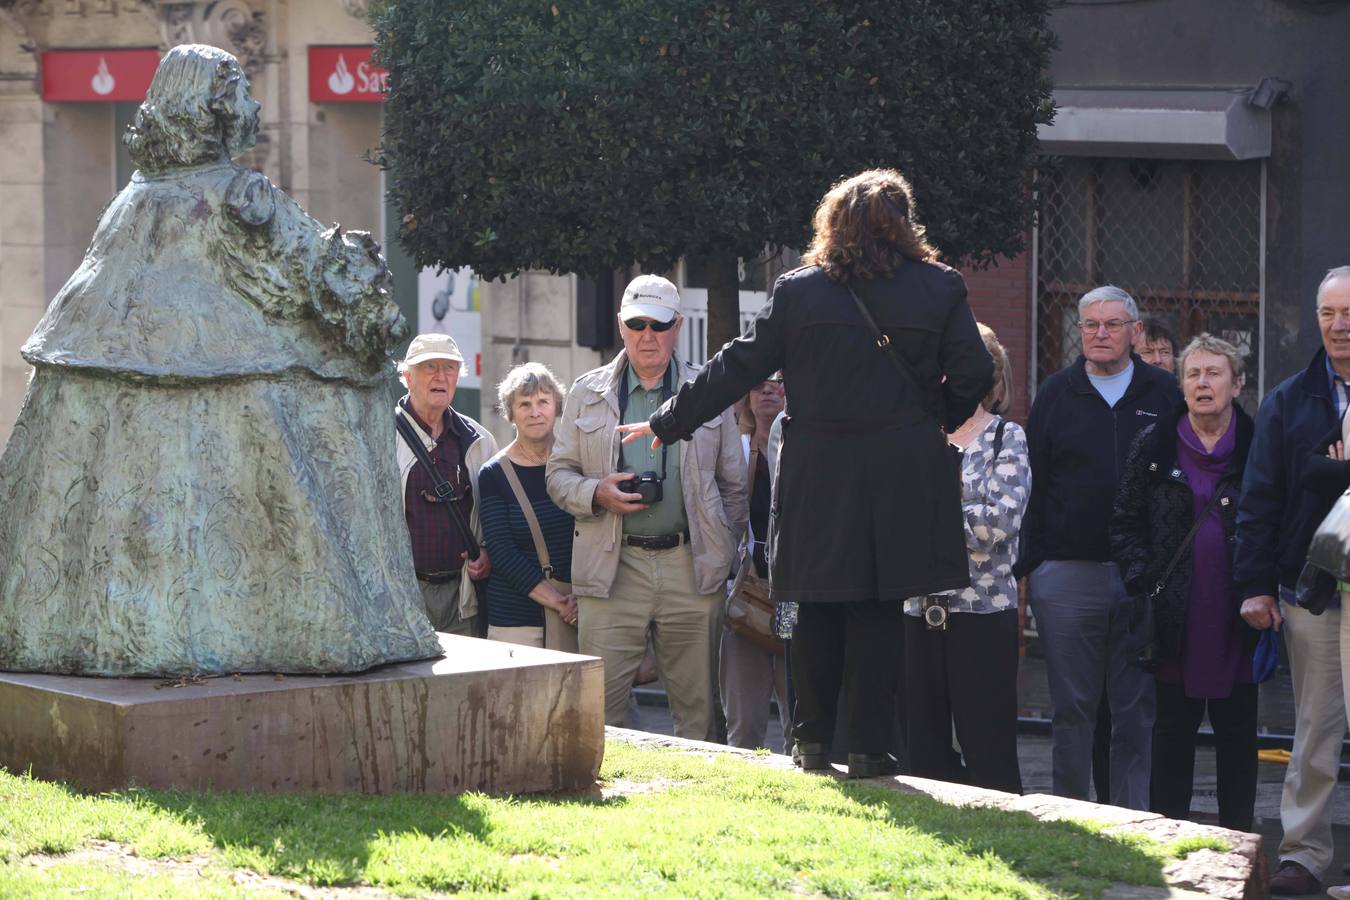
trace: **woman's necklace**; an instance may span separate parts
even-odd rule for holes
[[[533,449],[529,448],[523,443],[517,440],[514,448],[522,463],[526,465],[537,466],[546,465],[551,449],[548,445]]]

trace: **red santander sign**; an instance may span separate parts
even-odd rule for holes
[[[45,51],[41,57],[43,101],[51,102],[139,102],[144,99],[160,59],[160,52],[155,49],[123,49],[119,50],[85,50]]]
[[[369,46],[311,46],[308,51],[309,77],[309,97],[312,102],[329,103],[367,102],[382,103],[387,89],[388,71],[371,63],[373,48]]]

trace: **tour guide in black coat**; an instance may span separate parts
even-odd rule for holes
[[[909,185],[893,170],[873,170],[844,181],[827,193],[815,215],[815,237],[802,268],[784,274],[746,334],[727,345],[651,419],[650,429],[662,442],[689,438],[692,432],[777,370],[782,371],[789,404],[772,508],[771,575],[775,599],[801,603],[791,652],[797,703],[793,725],[799,761],[806,769],[827,766],[841,677],[846,688],[850,775],[867,777],[885,767],[902,643],[902,600],[970,584],[960,497],[959,458],[942,433],[964,423],[991,386],[993,365],[976,328],[959,272],[928,260],[934,255],[910,221]],[[917,375],[918,382],[902,376],[875,339],[845,285],[851,285],[869,306],[873,317]]]

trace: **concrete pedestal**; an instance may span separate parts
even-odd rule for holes
[[[92,791],[135,786],[272,791],[464,792],[518,793],[582,789],[594,784],[604,751],[603,666],[596,658],[440,634],[445,658],[383,667],[360,675],[319,677],[225,676],[180,685],[151,679],[112,679],[0,673],[0,764],[15,773],[31,769],[35,777],[71,782]]]

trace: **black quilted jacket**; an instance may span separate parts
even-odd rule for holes
[[[1115,500],[1110,532],[1112,552],[1131,597],[1150,593],[1195,521],[1193,496],[1184,472],[1176,465],[1177,424],[1186,411],[1184,404],[1138,433],[1131,447]],[[1179,658],[1182,648],[1192,570],[1191,550],[1188,545],[1154,604],[1155,627],[1160,658]],[[1238,499],[1254,427],[1251,418],[1237,406],[1233,407],[1237,422],[1236,446],[1228,468],[1218,483],[1218,506],[1230,554],[1234,545]],[[1235,586],[1233,593],[1233,626],[1252,633],[1243,637],[1252,639],[1256,634],[1241,622],[1239,612],[1241,599]]]

